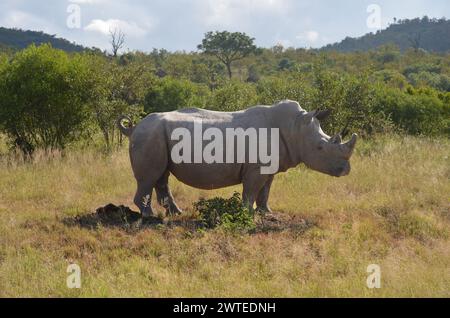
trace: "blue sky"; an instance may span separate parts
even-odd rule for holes
[[[369,5],[376,4],[380,7],[381,26],[385,27],[395,18],[411,18],[426,15],[430,17],[450,17],[450,0],[341,0],[337,1],[311,0],[133,0],[126,1],[111,0],[2,0],[0,4],[0,26],[39,30],[65,38],[87,46],[95,46],[104,49],[109,48],[109,29],[120,28],[126,35],[126,49],[148,51],[154,48],[165,48],[171,50],[195,50],[206,32],[212,30],[224,30],[245,32],[255,38],[258,46],[269,47],[278,44],[296,47],[318,47],[341,40],[347,36],[358,36],[377,30],[368,26],[367,20],[371,14],[367,12]],[[72,13],[79,12],[80,25],[75,27],[73,23],[68,25],[66,20],[74,21]]]

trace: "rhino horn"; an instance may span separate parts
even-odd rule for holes
[[[351,138],[350,140],[345,143],[341,144],[342,149],[346,157],[349,159],[352,154],[355,147],[358,135],[354,133]]]

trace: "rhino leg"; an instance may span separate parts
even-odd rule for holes
[[[134,198],[134,202],[141,212],[143,218],[144,217],[145,218],[150,216],[154,214],[151,205],[151,198],[153,190],[155,183],[150,181],[137,181],[137,190]]]
[[[259,192],[256,200],[257,210],[264,213],[270,213],[272,212],[268,204],[269,193],[274,177],[273,175],[268,177],[268,179],[262,188]]]
[[[137,182],[137,190],[135,195],[134,202],[139,208],[143,217],[145,218],[154,214],[151,205],[151,199],[153,190],[156,186],[158,181],[164,174],[167,169],[167,153],[164,147],[161,143],[154,142],[151,147],[151,152],[143,146],[139,148],[131,146],[131,159],[133,171]],[[144,155],[149,152],[152,155]]]
[[[179,208],[175,202],[169,187],[168,184],[168,180],[170,173],[168,169],[163,175],[157,182],[155,188],[158,203],[166,209],[166,215],[180,214],[183,212]]]
[[[243,189],[242,198],[244,203],[253,211],[255,201],[257,198],[259,193],[266,183],[268,181],[269,175],[264,175],[260,174],[259,168],[255,168],[245,174],[243,180]]]

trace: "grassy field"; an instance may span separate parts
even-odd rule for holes
[[[240,235],[217,230],[194,232],[184,227],[160,226],[129,231],[120,228],[102,227],[95,229],[67,225],[64,220],[91,213],[108,203],[123,204],[137,209],[132,203],[135,187],[126,149],[105,157],[94,151],[72,151],[63,157],[57,154],[36,156],[33,163],[22,163],[6,156],[0,157],[0,297],[23,296],[83,296],[133,296],[156,297],[162,296],[311,297],[349,297],[450,296],[450,141],[446,139],[427,139],[408,137],[379,137],[375,141],[359,143],[352,161],[352,173],[346,178],[333,178],[299,167],[276,177],[269,202],[275,212],[302,217],[307,225],[302,231],[289,230]],[[190,188],[171,178],[174,197],[187,214],[192,214],[192,204],[201,197],[229,196],[239,187],[210,192]],[[69,290],[66,285],[67,267],[71,262],[81,266],[82,288]],[[368,264],[378,264],[381,268],[381,289],[369,289],[366,285]]]

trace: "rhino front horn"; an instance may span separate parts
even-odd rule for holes
[[[343,144],[344,148],[344,151],[347,157],[349,158],[353,152],[353,151],[355,147],[358,135],[355,133],[354,133],[349,141]]]

